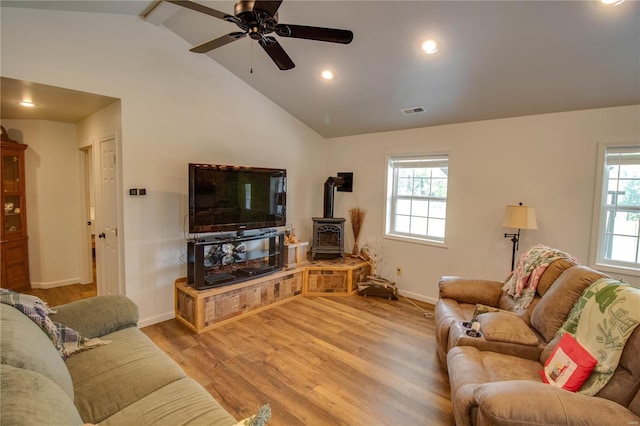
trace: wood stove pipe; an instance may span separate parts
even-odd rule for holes
[[[336,184],[340,185],[344,183],[345,179],[342,177],[329,177],[324,184],[324,201],[323,218],[334,218],[334,191]]]
[[[353,172],[339,172],[337,177],[328,177],[324,184],[324,201],[323,218],[334,218],[334,189],[344,192],[353,192]]]

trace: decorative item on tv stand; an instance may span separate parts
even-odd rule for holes
[[[294,229],[291,224],[287,224],[285,227],[285,244],[292,244],[297,242],[297,237],[296,237]]]
[[[294,228],[288,223],[285,228],[285,249],[284,266],[288,268],[295,268],[307,262],[308,242],[298,241]]]
[[[198,290],[208,289],[238,283],[264,275],[282,270],[284,258],[284,232],[280,232],[274,229],[267,229],[251,234],[247,234],[240,236],[225,234],[193,239],[188,241],[188,266],[187,283]]]

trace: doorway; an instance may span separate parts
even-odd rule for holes
[[[83,215],[86,219],[83,229],[82,244],[83,261],[81,283],[95,283],[98,295],[105,295],[124,294],[123,288],[120,277],[120,237],[118,231],[118,176],[117,145],[115,136],[109,136],[100,139],[96,144],[93,140],[80,150],[81,180],[83,188],[81,192]]]
[[[80,214],[76,214],[78,222],[73,224],[67,235],[74,235],[73,241],[77,249],[75,270],[68,268],[62,272],[63,280],[59,281],[48,272],[51,268],[41,262],[38,267],[42,279],[35,290],[44,291],[59,289],[62,296],[67,293],[65,287],[76,286],[76,283],[68,286],[61,281],[77,283],[78,288],[84,297],[90,283],[98,283],[102,287],[100,270],[111,269],[111,276],[115,279],[107,292],[101,288],[97,289],[98,294],[125,294],[122,228],[123,214],[122,209],[120,168],[118,163],[113,162],[115,187],[110,193],[116,200],[102,203],[115,209],[115,221],[108,224],[117,240],[109,243],[112,250],[112,268],[103,267],[106,260],[101,256],[101,240],[97,237],[102,231],[101,217],[105,215],[100,209],[101,202],[100,195],[100,144],[110,138],[115,146],[114,152],[119,156],[121,143],[120,130],[122,113],[119,99],[101,95],[41,84],[33,82],[0,77],[0,97],[4,100],[10,98],[12,93],[23,93],[27,90],[34,98],[51,100],[47,107],[33,110],[17,109],[11,119],[26,120],[30,123],[41,121],[75,124],[76,130],[75,135],[80,145],[75,147],[78,182],[67,182],[67,188],[71,188],[75,185],[74,213],[80,210]],[[36,222],[30,229],[34,230],[31,240],[38,239],[37,212],[46,208],[40,204],[38,209],[32,209],[31,220]],[[94,255],[92,235],[95,235],[95,279],[94,276]],[[72,158],[68,158],[60,167],[67,167]],[[8,111],[2,110],[3,120],[10,120],[3,115]],[[48,138],[48,134],[37,134],[43,138]],[[44,240],[43,244],[47,244],[52,240]],[[120,231],[117,237],[119,223]]]

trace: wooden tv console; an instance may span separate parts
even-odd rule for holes
[[[309,262],[301,266],[264,275],[240,283],[227,285],[205,290],[197,290],[187,284],[186,277],[175,280],[175,316],[177,320],[198,334],[226,323],[270,308],[299,296],[344,296],[356,293],[358,283],[364,281],[370,273],[370,264],[356,258],[342,258]]]

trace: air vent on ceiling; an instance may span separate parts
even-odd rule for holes
[[[403,114],[408,115],[410,115],[420,113],[424,113],[425,111],[424,107],[422,106],[415,106],[417,107],[406,108],[401,110]]]

